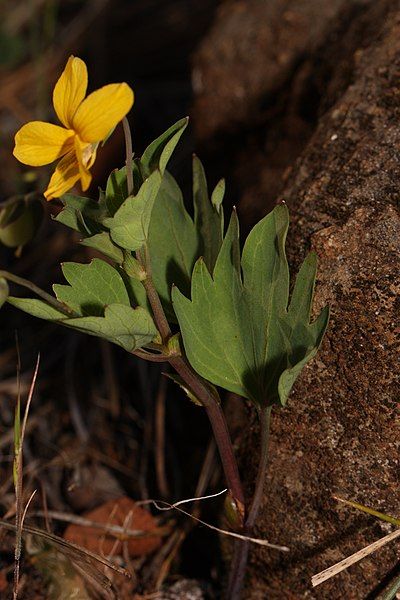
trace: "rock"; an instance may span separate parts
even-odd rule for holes
[[[337,504],[333,494],[371,506],[381,511],[398,516],[399,364],[400,218],[397,206],[400,194],[400,101],[399,93],[400,51],[400,11],[398,2],[386,3],[387,14],[379,36],[364,40],[364,46],[357,51],[353,80],[326,114],[320,118],[317,129],[294,166],[282,194],[291,208],[292,226],[288,242],[289,256],[296,266],[311,245],[320,257],[315,311],[328,301],[332,310],[331,323],[320,353],[315,361],[306,368],[284,410],[275,410],[272,431],[270,470],[255,534],[276,543],[289,545],[291,551],[288,557],[253,548],[244,598],[251,600],[291,598],[340,598],[359,600],[372,594],[384,578],[388,576],[398,560],[395,543],[313,590],[311,586],[311,576],[383,536],[391,529],[388,525]],[[242,471],[246,474],[249,493],[255,476],[258,433],[255,427],[242,442]]]
[[[291,77],[299,62],[315,48],[326,35],[339,11],[347,4],[346,0],[332,0],[328,2],[315,2],[308,0],[294,0],[289,3],[285,0],[233,0],[222,3],[209,34],[203,40],[195,56],[192,75],[194,92],[196,97],[194,111],[198,123],[197,129],[201,137],[207,137],[219,130],[225,131],[255,120],[267,109],[274,95]]]
[[[378,38],[389,9],[390,1],[357,0],[326,2],[318,0],[270,0],[266,2],[259,0],[228,0],[221,5],[208,34],[203,40],[193,59],[194,102],[192,111],[194,127],[198,139],[197,150],[206,165],[208,174],[216,180],[223,174],[227,177],[227,202],[239,204],[240,215],[247,228],[270,209],[282,193],[288,176],[319,122],[319,117],[332,107],[352,82],[362,48]]]

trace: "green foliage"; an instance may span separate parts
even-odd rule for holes
[[[153,279],[168,318],[171,322],[177,322],[171,301],[171,288],[174,283],[185,294],[189,294],[191,276],[196,259],[203,255],[207,265],[213,269],[222,241],[223,225],[223,215],[221,204],[224,192],[223,180],[217,185],[215,194],[209,198],[206,178],[202,164],[198,158],[194,156],[193,165],[193,188],[194,222],[186,210],[181,190],[172,175],[165,171],[157,199],[154,205],[149,230],[148,245],[152,268]]]
[[[114,170],[109,177],[107,182],[105,196],[105,201],[109,215],[113,217],[128,196],[128,192],[126,170],[126,165],[124,167],[118,170]],[[143,181],[138,160],[132,162],[132,170],[134,185],[134,194],[137,193]]]
[[[87,198],[66,194],[62,198],[64,208],[55,220],[81,233],[84,238],[83,244],[94,248],[121,265],[124,259],[119,249],[125,249],[133,252],[140,249],[148,238],[150,219],[167,164],[179,140],[187,125],[188,118],[179,121],[160,136],[146,149],[141,159],[135,159],[132,163],[134,187],[133,195],[128,198],[126,167],[113,171],[108,179],[105,193],[101,193],[99,203]]]
[[[56,284],[54,288],[59,304],[36,299],[8,298],[9,302],[34,315],[105,338],[131,351],[159,339],[150,312],[149,302],[142,282],[150,265],[151,278],[169,321],[179,323],[188,358],[195,370],[207,380],[250,399],[258,405],[284,404],[300,371],[317,351],[328,322],[328,308],[324,309],[316,320],[310,323],[317,258],[311,253],[304,262],[297,277],[289,304],[289,271],[285,253],[285,242],[289,219],[286,206],[278,206],[253,229],[247,239],[240,258],[238,221],[234,212],[225,237],[222,204],[226,185],[222,179],[210,195],[203,166],[197,157],[193,157],[193,220],[186,210],[181,191],[175,180],[166,170],[166,166],[187,124],[187,119],[182,119],[157,138],[140,157],[132,161],[133,193],[128,197],[126,166],[110,174],[105,192],[100,192],[99,202],[67,193],[63,198],[64,207],[56,220],[81,233],[83,244],[100,252],[117,266],[95,258],[90,264],[65,263],[62,270],[69,285]],[[3,286],[3,297],[7,298],[8,290]]]
[[[68,193],[63,196],[62,199],[64,206],[63,210],[54,219],[70,228],[75,230],[85,236],[90,236],[100,232],[102,228],[100,224],[104,215],[101,204],[89,198],[78,196]]]
[[[148,311],[143,307],[132,308],[130,295],[121,275],[114,267],[99,259],[94,259],[90,264],[66,263],[62,266],[63,273],[69,285],[54,284],[53,288],[60,304],[60,311],[42,300],[29,298],[8,298],[9,303],[32,315],[46,320],[53,321],[92,335],[101,337],[121,346],[126,350],[130,352],[151,342],[157,337],[157,331],[153,321]],[[62,306],[69,308],[71,312],[70,318],[61,310]]]
[[[160,171],[156,170],[146,179],[140,188],[136,196],[128,197],[116,212],[113,218],[107,219],[104,223],[109,229],[112,240],[122,248],[132,251],[139,250],[143,245],[147,239],[151,215],[153,208],[162,180]]]
[[[24,298],[9,296],[7,302],[13,306],[35,317],[49,321],[62,322],[68,318],[64,312],[59,311],[42,300],[34,298]]]
[[[101,337],[122,347],[129,352],[139,348],[153,341],[157,337],[157,332],[152,319],[147,311],[140,307],[134,309],[128,306],[121,304],[111,304],[105,308],[104,317],[97,317],[93,316],[69,319],[65,324],[76,329],[94,336]]]
[[[122,264],[124,256],[123,252],[111,239],[109,232],[103,231],[99,233],[89,237],[85,238],[81,241],[81,244],[94,249],[100,252],[118,264]]]
[[[176,321],[170,298],[171,287],[174,282],[186,293],[190,288],[190,278],[195,261],[199,254],[199,233],[185,208],[182,193],[174,178],[169,173],[165,171],[161,188],[156,202],[154,206],[150,225],[148,245],[151,262],[153,279],[168,317],[172,321]]]
[[[316,271],[316,258],[313,253],[308,256],[297,277],[291,301],[289,305],[289,272],[284,248],[289,219],[287,207],[281,204],[255,226],[247,238],[240,261],[238,221],[234,212],[211,277],[203,259],[197,260],[192,277],[191,301],[175,288],[172,295],[174,307],[181,329],[186,352],[192,365],[199,374],[213,383],[247,398],[259,405],[276,403],[285,404],[293,383],[303,367],[316,354],[328,322],[328,308],[324,309],[313,323],[309,323]]]
[[[140,307],[133,309],[132,307],[121,304],[112,304],[105,307],[104,316],[73,317],[69,318],[63,313],[50,306],[43,300],[28,298],[9,297],[8,303],[33,316],[46,320],[52,321],[88,334],[103,338],[122,347],[129,352],[131,352],[148,344],[157,338],[157,331],[150,315],[146,310]]]
[[[26,201],[23,199],[15,199],[15,201],[9,201],[6,206],[0,210],[0,242],[8,247],[15,248],[26,245],[35,235],[42,221],[43,215],[43,208],[40,201],[34,200]]]
[[[88,264],[83,264],[70,262],[62,264],[62,270],[65,278],[70,285],[54,284],[53,288],[58,300],[65,304],[81,316],[90,315],[102,315],[106,306],[115,303],[130,306],[129,297],[125,285],[120,275],[114,267],[99,259],[94,259]]]
[[[140,161],[142,172],[144,177],[148,177],[155,169],[159,169],[162,175],[163,174],[174,150],[188,124],[188,119],[187,117],[180,120],[172,126],[147,147],[142,156]]]
[[[6,279],[2,277],[0,277],[0,308],[2,307],[7,300],[9,296],[9,288],[8,283]]]
[[[223,229],[223,212],[221,206],[224,190],[221,183],[213,197],[213,202],[210,201],[205,173],[202,163],[195,155],[193,158],[193,188],[194,220],[196,229],[200,235],[201,245],[199,250],[204,259],[207,268],[212,272],[222,243]]]
[[[114,175],[115,183],[109,180],[108,190],[106,192],[107,205],[119,206],[112,219],[108,219],[103,223],[109,228],[112,240],[122,248],[132,251],[139,250],[147,240],[151,216],[154,204],[161,185],[166,166],[187,124],[187,119],[182,119],[157,138],[145,151],[141,159],[133,163],[134,179],[137,191],[135,195],[121,202],[124,195],[127,191],[126,184],[126,169],[118,172]],[[138,187],[140,183],[140,171],[144,182]]]

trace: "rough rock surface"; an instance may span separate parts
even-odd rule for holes
[[[305,147],[318,122],[319,116],[332,106],[354,80],[354,72],[360,50],[381,34],[382,24],[387,18],[389,1],[356,0],[325,2],[317,0],[249,0],[229,0],[222,4],[212,27],[193,57],[193,85],[195,94],[192,113],[194,126],[198,140],[197,150],[206,163],[208,173],[216,179],[223,173],[227,176],[229,197],[233,203],[238,203],[242,218],[248,226],[260,216],[260,210],[268,210],[281,193],[293,163]]]
[[[331,325],[318,358],[303,373],[284,411],[276,410],[272,430],[270,471],[255,534],[292,548],[288,557],[258,548],[252,551],[245,600],[312,598],[358,600],[375,598],[380,583],[394,574],[399,555],[395,543],[313,590],[310,582],[311,576],[387,533],[391,527],[338,504],[333,494],[363,503],[399,517],[398,455],[400,434],[399,415],[399,361],[400,219],[398,208],[400,192],[400,2],[353,3],[352,18],[340,21],[341,38],[322,41],[317,54],[309,56],[298,73],[308,73],[296,81],[303,91],[306,84],[323,82],[308,122],[307,139],[294,149],[282,128],[279,144],[288,144],[285,176],[281,168],[277,185],[271,184],[271,173],[264,169],[266,134],[261,134],[250,143],[244,125],[237,124],[244,140],[242,153],[235,156],[237,173],[245,173],[250,161],[249,149],[260,157],[257,167],[261,170],[256,184],[243,183],[242,196],[250,202],[250,190],[259,189],[258,200],[269,185],[275,194],[285,198],[292,212],[292,226],[288,241],[289,257],[296,267],[311,246],[320,255],[316,310],[329,301],[332,311]],[[241,439],[242,468],[250,495],[256,471],[258,436],[257,426]],[[295,106],[290,102],[281,108],[280,125],[289,119],[288,108]],[[252,86],[242,79],[251,96],[246,109],[254,111]],[[238,111],[238,119],[252,126],[245,109]],[[221,129],[231,120],[229,110],[219,122]],[[203,110],[205,99],[200,97],[194,107]],[[210,89],[211,78],[202,82],[204,90]],[[302,116],[295,112],[290,117],[299,123]],[[219,58],[210,48],[210,62]],[[216,127],[214,114],[208,128]],[[271,121],[266,118],[261,127],[267,128]],[[234,16],[224,17],[228,27]],[[292,75],[290,93],[296,89]],[[240,52],[240,43],[230,42]],[[254,212],[265,212],[265,204]],[[310,2],[314,7],[326,4]],[[211,129],[203,134],[212,137]]]
[[[242,123],[248,124],[268,108],[269,100],[292,75],[299,60],[313,50],[326,35],[333,19],[346,4],[345,0],[317,3],[306,0],[276,0],[268,3],[263,0],[235,0],[223,3],[213,27],[197,53],[193,70],[193,85],[196,96],[195,110],[201,136],[210,136],[214,131],[232,129]]]

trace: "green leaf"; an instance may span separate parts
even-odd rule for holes
[[[204,258],[206,265],[211,272],[213,269],[222,243],[223,229],[223,223],[221,215],[223,219],[223,213],[220,209],[220,203],[222,202],[221,189],[214,196],[214,202],[216,202],[217,206],[210,201],[205,173],[201,162],[195,155],[193,158],[193,189],[194,219],[196,228],[200,235],[201,242],[200,253]]]
[[[293,383],[305,364],[315,356],[328,322],[329,312],[326,307],[313,323],[309,323],[316,271],[316,258],[313,253],[308,256],[298,275],[289,308],[289,271],[284,249],[289,220],[286,205],[280,205],[255,226],[247,238],[240,263],[238,222],[234,213],[217,259],[212,278],[203,260],[197,260],[192,276],[191,301],[175,288],[172,295],[174,308],[180,325],[186,352],[192,365],[198,373],[213,383],[247,398],[259,405],[285,404]]]
[[[9,296],[9,288],[8,283],[6,279],[2,277],[0,277],[0,308],[2,307],[7,300]]]
[[[187,117],[180,120],[172,126],[148,146],[142,156],[141,161],[142,170],[145,177],[149,176],[155,169],[159,169],[162,175],[163,174],[170,158],[180,138],[187,126],[188,122],[188,118]]]
[[[122,347],[129,352],[131,352],[151,342],[157,336],[157,330],[149,313],[144,309],[140,307],[134,309],[123,304],[111,304],[105,308],[104,317],[91,316],[79,318],[68,319],[64,324],[68,326],[97,337],[101,337]]]
[[[101,231],[101,227],[100,223],[105,216],[100,204],[92,199],[71,194],[64,194],[61,199],[64,205],[62,210],[55,218],[55,220],[74,230],[78,231],[85,236],[91,236]]]
[[[11,305],[31,315],[44,320],[51,321],[62,321],[67,319],[66,315],[46,303],[42,300],[34,298],[23,298],[10,296],[7,301]]]
[[[156,197],[160,188],[162,178],[159,170],[152,173],[144,182],[135,197],[128,197],[118,210],[113,218],[108,219],[104,222],[110,230],[112,240],[121,247],[131,251],[135,251],[141,248],[147,238],[150,223],[150,219]]]
[[[121,249],[115,244],[112,241],[109,233],[105,231],[90,237],[84,238],[80,243],[85,246],[90,247],[100,252],[114,261],[119,264],[123,262],[123,253]]]
[[[58,300],[62,302],[81,315],[102,315],[106,306],[114,303],[130,305],[128,294],[123,281],[120,275],[115,268],[102,260],[98,259],[94,259],[88,264],[84,264],[69,262],[62,265],[63,274],[70,285],[53,284],[53,288]]]
[[[38,299],[9,297],[8,302],[15,307],[36,317],[61,324],[91,335],[103,338],[122,347],[129,352],[139,348],[149,343],[157,337],[157,330],[148,311],[140,307],[134,309],[123,304],[111,304],[105,308],[104,316],[73,317],[69,318],[44,302]]]
[[[128,196],[126,166],[118,170],[114,170],[110,175],[107,181],[106,188],[105,202],[108,210],[109,216],[114,216],[117,211],[127,198]],[[132,169],[134,184],[134,190],[137,192],[143,182],[138,164],[138,161],[134,160],[132,164]]]
[[[8,247],[14,248],[25,245],[34,237],[42,222],[43,216],[43,208],[41,202],[32,200],[34,201],[27,202],[23,200],[17,200],[0,210],[0,242]]]
[[[192,221],[185,208],[181,191],[174,178],[166,171],[164,175],[161,187],[153,209],[150,225],[148,243],[151,260],[153,280],[163,303],[164,308],[170,320],[176,321],[171,302],[170,296],[172,284],[176,284],[184,293],[188,293],[190,289],[190,278],[195,261],[199,254],[199,235]]]
[[[211,202],[214,207],[215,207],[216,211],[217,211],[219,215],[222,209],[222,203],[224,198],[225,192],[225,179],[221,178],[215,187],[212,193],[211,198]]]

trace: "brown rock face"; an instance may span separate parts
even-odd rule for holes
[[[398,457],[400,433],[399,370],[400,217],[398,209],[400,194],[400,2],[355,3],[363,10],[353,12],[347,23],[339,18],[341,36],[334,41],[328,34],[303,62],[299,54],[300,42],[287,49],[286,67],[280,67],[281,77],[288,77],[292,84],[285,88],[291,99],[280,111],[279,124],[288,122],[287,107],[305,106],[292,101],[304,93],[305,86],[323,81],[312,118],[307,121],[298,110],[290,113],[295,122],[308,122],[308,134],[301,154],[287,152],[286,168],[279,171],[279,182],[270,184],[270,172],[263,170],[267,133],[260,135],[255,149],[261,171],[256,184],[244,183],[242,196],[248,200],[249,189],[274,185],[291,209],[292,225],[288,243],[289,259],[296,266],[312,246],[320,258],[315,310],[330,302],[332,314],[329,330],[317,359],[306,368],[284,410],[275,410],[272,431],[270,470],[255,534],[276,543],[289,545],[291,552],[286,556],[253,548],[244,598],[248,600],[305,598],[359,600],[375,598],[381,582],[387,582],[394,573],[398,558],[396,542],[313,590],[311,576],[388,533],[391,527],[338,504],[332,497],[333,493],[399,517],[399,484]],[[247,490],[250,495],[257,465],[258,432],[256,426],[241,439],[242,472],[246,474]],[[248,125],[256,88],[242,76],[245,93],[249,90],[250,100],[244,109],[231,107],[223,117],[214,115],[204,135],[212,137],[212,129],[232,122],[233,112]],[[243,173],[250,161],[248,137],[243,131],[244,149],[236,157],[238,170]],[[215,70],[223,63],[211,49],[222,46],[213,41],[207,61],[216,61]],[[340,3],[310,2],[308,10],[329,5],[333,11]],[[301,63],[297,71],[297,88],[289,71],[296,59]],[[272,40],[279,39],[279,32],[266,43],[266,55],[272,57]],[[255,19],[263,2],[249,2]],[[196,105],[198,111],[205,110],[205,99],[200,95]],[[278,144],[289,143],[283,126]],[[236,19],[233,9],[225,21],[226,27]],[[238,12],[242,2],[226,3],[225,12],[233,5]],[[213,77],[202,82],[203,90],[209,90]],[[303,47],[310,48],[310,41],[303,30]],[[253,58],[254,70],[261,69],[257,54]],[[290,11],[301,2],[284,3]],[[230,42],[242,58],[240,44]],[[269,2],[271,11],[282,3]],[[260,128],[270,125],[267,117]],[[285,27],[278,18],[276,28]],[[265,212],[266,204],[255,211]]]
[[[326,35],[332,21],[346,4],[345,0],[336,0],[318,3],[307,0],[275,0],[267,2],[263,0],[235,0],[223,3],[213,27],[197,53],[193,71],[193,84],[196,95],[195,111],[199,124],[199,135],[208,137],[219,130],[233,129],[244,123],[248,124],[267,108],[269,98],[291,78],[299,60],[313,50]]]

